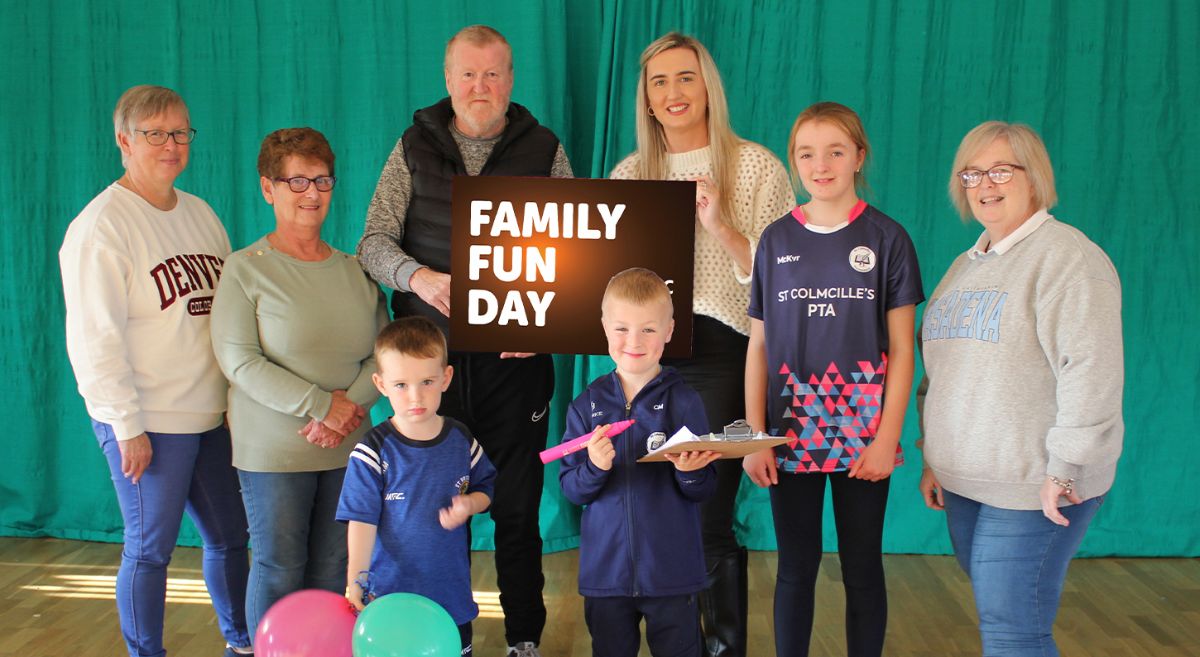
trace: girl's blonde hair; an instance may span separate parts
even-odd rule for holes
[[[855,189],[861,197],[870,190],[864,172],[870,157],[870,146],[861,119],[852,109],[839,103],[826,101],[814,104],[802,111],[793,124],[788,141],[787,152],[788,166],[792,185],[797,194],[805,194],[795,163],[796,135],[801,125],[810,121],[827,122],[837,127],[847,134],[851,140],[863,153],[863,164],[855,174]]]

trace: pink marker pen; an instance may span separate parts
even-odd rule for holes
[[[595,431],[540,452],[539,456],[544,465],[548,463],[585,448],[588,442],[593,436]],[[612,423],[606,435],[611,438],[624,431],[634,423],[635,419],[629,419]]]

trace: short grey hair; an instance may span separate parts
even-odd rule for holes
[[[948,187],[950,199],[962,218],[969,219],[973,216],[969,202],[958,175],[972,159],[998,139],[1003,139],[1008,142],[1016,160],[1013,164],[1023,166],[1031,184],[1034,207],[1049,209],[1056,205],[1057,199],[1053,169],[1048,152],[1040,136],[1029,125],[996,121],[986,121],[968,132],[961,142],[954,159]]]
[[[508,54],[508,68],[511,73],[513,69],[513,59],[511,45],[501,33],[487,25],[478,24],[465,27],[455,34],[447,43],[444,58],[444,69],[449,71],[450,57],[454,45],[460,40],[477,47],[483,47],[493,43],[499,43],[503,45]]]
[[[126,90],[119,99],[113,113],[114,135],[121,134],[132,135],[133,126],[137,121],[158,115],[176,106],[188,114],[187,107],[182,98],[177,92],[166,87],[151,85],[138,85]]]

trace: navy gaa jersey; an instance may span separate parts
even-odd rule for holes
[[[389,420],[381,423],[367,432],[351,453],[336,516],[339,521],[357,521],[377,526],[377,536],[370,564],[372,592],[379,596],[395,592],[415,593],[429,598],[445,608],[457,625],[471,621],[478,613],[470,585],[468,532],[465,524],[447,532],[439,522],[439,510],[450,506],[453,496],[480,491],[492,498],[496,471],[465,425],[446,416],[441,433],[431,441],[414,441],[399,433]]]
[[[915,250],[907,232],[896,222],[861,200],[850,213],[849,222],[831,233],[807,225],[800,207],[771,224],[762,234],[755,258],[748,315],[764,322],[768,372],[767,393],[767,420],[770,433],[794,439],[776,448],[778,465],[788,472],[833,472],[846,470],[873,438],[880,422],[887,365],[888,340],[886,311],[925,300]],[[903,462],[898,449],[897,464]]]

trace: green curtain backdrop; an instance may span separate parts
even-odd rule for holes
[[[276,128],[308,124],[326,133],[336,152],[339,183],[325,232],[333,246],[352,252],[381,166],[414,111],[445,96],[441,61],[446,40],[462,25],[487,22],[506,34],[515,49],[515,97],[561,137],[579,176],[603,177],[634,145],[633,109],[639,53],[650,40],[673,28],[696,35],[711,49],[723,74],[736,130],[782,155],[795,114],[813,101],[835,99],[860,111],[875,151],[868,170],[873,202],[905,225],[917,246],[928,294],[954,256],[970,246],[980,229],[960,223],[945,197],[947,174],[958,140],[972,126],[992,117],[1030,123],[1044,136],[1055,164],[1060,202],[1054,214],[1092,236],[1112,257],[1125,285],[1126,445],[1115,487],[1087,536],[1084,552],[1093,555],[1200,555],[1196,510],[1200,464],[1191,443],[1199,418],[1200,342],[1190,336],[1200,319],[1197,268],[1200,160],[1188,152],[1200,139],[1199,11],[1194,1],[1131,3],[1120,0],[891,3],[874,0],[718,2],[688,0],[519,2],[472,1],[122,2],[9,1],[0,32],[6,58],[0,77],[0,178],[6,203],[0,223],[0,344],[7,431],[0,443],[0,535],[120,540],[120,512],[65,355],[57,253],[67,224],[92,197],[122,173],[109,118],[118,95],[133,84],[158,83],[182,92],[199,135],[179,186],[207,200],[224,220],[236,249],[271,229],[274,217],[258,191],[254,162],[261,137]],[[949,547],[941,515],[923,508],[915,489],[921,466],[911,408],[903,441],[909,461],[894,477],[884,546],[891,552],[945,553]],[[548,550],[577,544],[578,511],[562,500],[551,464],[541,514]],[[604,359],[561,356],[552,432],[561,435],[561,411],[577,390],[612,366]],[[740,497],[739,532],[753,549],[774,548],[766,495],[746,484]],[[489,547],[490,530],[482,520],[476,529],[476,546]],[[836,545],[827,513],[825,547]],[[180,540],[197,543],[190,525]]]

